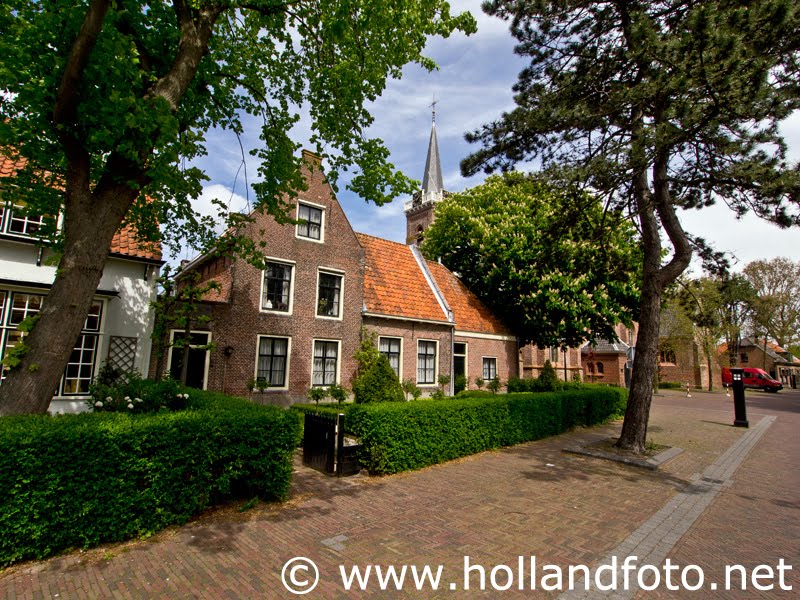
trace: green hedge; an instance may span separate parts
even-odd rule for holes
[[[686,387],[686,384],[678,382],[674,382],[662,381],[664,382],[659,382],[658,387],[661,389],[681,389]]]
[[[0,566],[31,558],[42,558],[71,547],[86,547],[150,534],[168,525],[183,523],[207,507],[231,499],[258,496],[267,500],[284,498],[289,490],[292,468],[291,459],[299,433],[299,420],[296,413],[214,393],[189,390],[188,411],[142,415],[102,413],[57,416],[7,417],[0,419]]]
[[[586,385],[584,389],[559,392],[505,394],[487,398],[460,398],[437,401],[354,406],[347,414],[348,430],[360,438],[362,446],[360,462],[372,474],[384,474],[416,469],[486,450],[539,439],[560,433],[572,427],[593,425],[623,414],[627,395],[625,389]]]

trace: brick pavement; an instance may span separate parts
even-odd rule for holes
[[[658,472],[562,453],[561,448],[613,434],[620,425],[573,432],[546,440],[477,455],[419,471],[389,477],[334,480],[299,467],[291,500],[283,505],[263,505],[244,513],[225,510],[147,540],[21,565],[0,574],[0,598],[284,598],[290,598],[280,581],[281,566],[293,556],[307,556],[319,566],[320,583],[306,598],[383,597],[453,598],[472,597],[556,597],[555,593],[509,590],[503,593],[477,590],[478,577],[473,573],[470,591],[463,590],[463,556],[489,568],[501,564],[516,567],[518,556],[536,555],[540,564],[597,564],[715,462],[745,433],[730,426],[733,411],[725,397],[696,394],[691,400],[675,395],[655,398],[650,431],[653,441],[683,447],[686,451]],[[751,403],[751,425],[767,414],[778,417],[733,475],[733,483],[719,494],[669,554],[683,564],[693,562],[712,570],[733,557],[747,564],[776,561],[779,554],[797,562],[798,458],[796,436],[800,397],[778,409]],[[368,592],[345,592],[338,574],[339,564],[443,565],[441,589],[415,592],[407,585],[403,592],[379,592],[373,580]],[[653,592],[653,598],[704,597],[697,593],[684,596]],[[732,528],[728,517],[741,518],[746,527]]]

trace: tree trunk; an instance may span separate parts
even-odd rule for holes
[[[647,427],[653,391],[653,384],[656,374],[659,345],[661,302],[663,290],[685,270],[691,258],[691,247],[678,219],[670,197],[668,177],[669,156],[666,150],[656,148],[653,165],[653,193],[649,192],[647,172],[643,169],[636,173],[633,180],[633,194],[640,221],[644,254],[642,291],[639,321],[639,334],[637,340],[630,391],[621,435],[616,444],[620,448],[641,454],[646,448]],[[673,247],[673,256],[667,264],[661,265],[661,243],[659,223],[667,234]],[[634,164],[644,164],[642,151],[634,135]],[[656,122],[661,118],[657,111]]]
[[[37,323],[23,341],[28,349],[19,366],[10,371],[0,390],[0,416],[16,414],[46,413],[59,384],[65,366],[81,331],[102,275],[112,238],[121,221],[121,216],[115,220],[111,210],[93,211],[80,208],[64,218],[65,246],[54,283],[43,304]],[[87,194],[81,199],[84,203],[91,203],[91,195]]]
[[[654,273],[651,259],[651,268],[645,268],[639,319],[639,327],[628,401],[621,435],[617,443],[619,447],[638,453],[645,451],[648,420],[653,391],[653,383],[656,379],[657,361],[658,356],[662,289],[657,282],[657,266]],[[647,266],[649,252],[645,248],[645,262]],[[655,255],[660,258],[660,246]]]
[[[707,346],[705,350],[706,352],[706,358],[708,366],[708,375],[709,379],[708,390],[709,392],[713,391],[713,376],[712,355],[710,351]]]

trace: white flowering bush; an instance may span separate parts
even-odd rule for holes
[[[138,374],[112,383],[94,383],[91,388],[91,397],[86,403],[93,412],[120,412],[134,414],[181,410],[185,408],[190,396],[178,382],[172,379],[165,379],[160,381],[144,380]]]

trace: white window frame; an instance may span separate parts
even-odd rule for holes
[[[175,332],[184,333],[184,329],[170,329],[170,344],[168,352],[167,371],[171,368]],[[205,365],[204,367],[203,390],[207,390],[207,383],[210,367],[211,350],[206,350]],[[206,345],[213,343],[213,334],[211,331],[197,330],[190,330],[190,336],[194,334],[207,334],[208,336]],[[197,348],[200,346],[190,344],[189,348]]]
[[[330,320],[343,321],[345,286],[345,272],[341,270],[337,269],[320,266],[317,270],[316,287],[314,310],[315,318],[326,320]],[[320,274],[325,274],[337,276],[341,279],[338,316],[327,316],[318,314],[320,283]]]
[[[433,339],[426,339],[422,338],[417,340],[416,371],[415,377],[417,385],[428,386],[438,386],[438,380],[440,363],[439,356],[439,340]],[[421,382],[419,379],[419,346],[420,342],[432,342],[435,344],[434,363],[434,373],[433,382]]]
[[[93,299],[92,304],[96,302],[100,305],[100,316],[96,330],[85,329],[85,322],[88,317],[88,312],[78,339],[76,339],[76,344],[86,336],[92,336],[96,339],[95,344],[90,383],[96,376],[101,363],[100,359],[101,353],[101,347],[105,333],[104,328],[106,320],[106,315],[107,303],[104,299],[98,298]],[[90,392],[65,392],[66,375],[67,369],[70,364],[69,360],[59,383],[59,397],[86,397],[90,395]],[[78,377],[73,379],[81,380],[83,378]],[[73,350],[77,348],[74,344]],[[76,363],[80,365],[84,363]]]
[[[319,240],[299,234],[299,223],[296,224],[295,229],[295,237],[298,239],[310,242],[321,244],[325,243],[325,231],[327,207],[325,206],[302,199],[298,199],[296,205],[295,218],[299,220],[299,209],[301,204],[313,208],[320,210],[322,213],[320,227],[320,238]]]
[[[461,342],[455,341],[453,344],[453,364],[456,355],[455,350],[455,344],[463,344],[465,347],[465,351],[463,355],[457,355],[464,357],[464,376],[467,382],[467,390],[469,387],[470,376],[469,371],[469,342]]]
[[[337,345],[337,357],[336,372],[334,384],[340,384],[341,380],[341,372],[342,354],[341,350],[342,346],[341,340],[337,339],[319,338],[313,338],[311,342],[310,374],[310,387],[317,387],[326,388],[330,386],[326,385],[315,385],[313,381],[314,379],[314,350],[317,342],[335,342]]]
[[[403,381],[404,351],[404,338],[399,336],[378,336],[378,348],[380,353],[380,340],[382,339],[399,340],[400,344],[399,359],[399,370],[398,377],[401,382]]]
[[[491,381],[491,378],[486,378],[484,372],[484,361],[488,359],[494,361],[495,378],[498,378],[498,362],[496,356],[482,356],[481,369],[481,377],[486,381]]]
[[[259,309],[261,313],[266,313],[274,315],[291,316],[293,312],[293,303],[297,266],[296,261],[274,257],[265,257],[265,263],[271,262],[291,266],[291,275],[289,289],[289,305],[287,311],[281,311],[273,309],[264,308],[264,294],[266,282],[266,277],[267,269],[261,270],[261,282],[259,300]]]
[[[292,336],[287,336],[263,334],[256,335],[256,342],[254,368],[254,375],[253,380],[257,382],[258,374],[258,366],[260,355],[260,342],[262,338],[279,339],[287,339],[287,352],[285,370],[285,378],[284,385],[280,387],[274,386],[264,388],[264,393],[275,392],[283,392],[287,391],[289,387],[291,354],[292,348]]]

